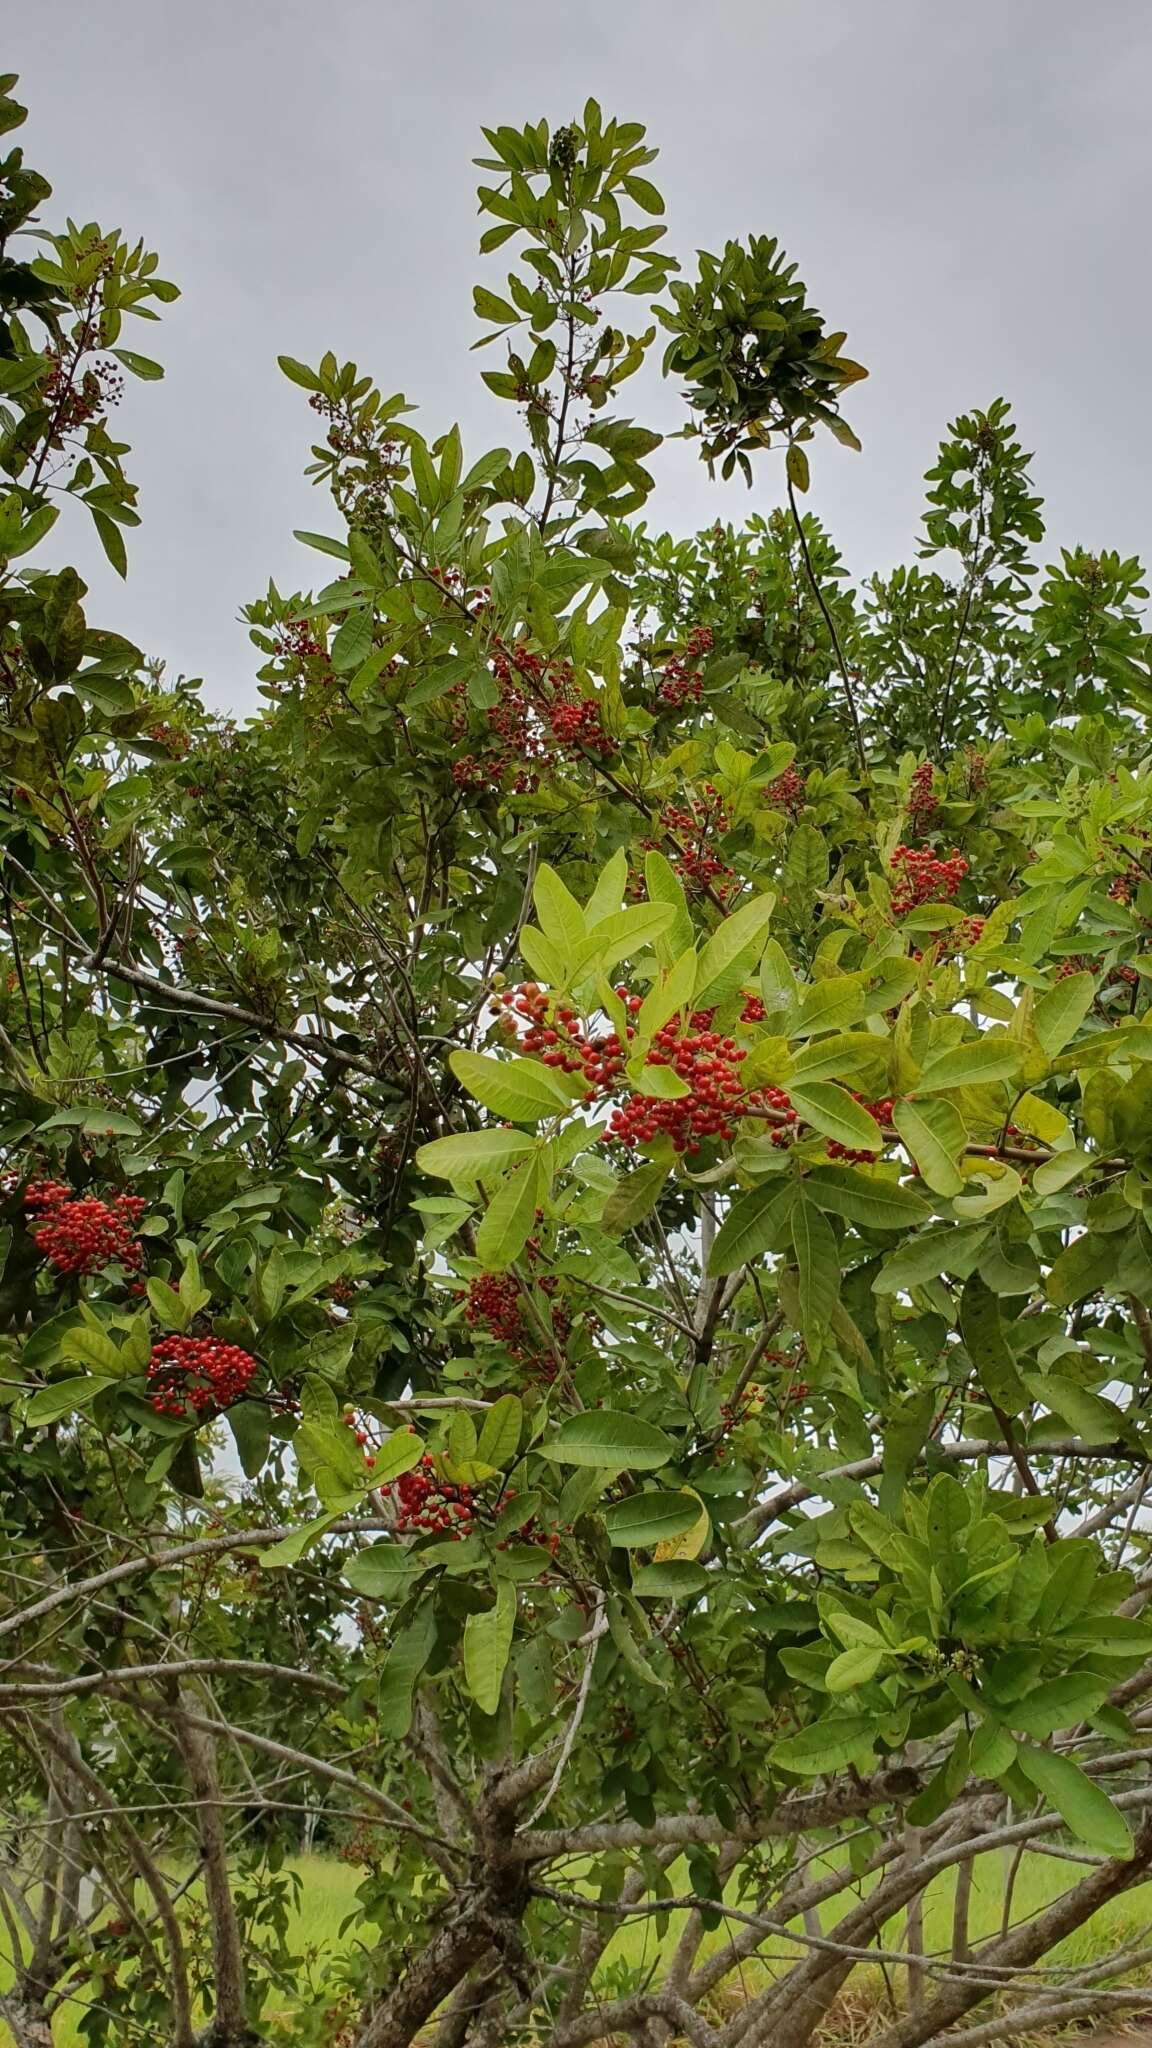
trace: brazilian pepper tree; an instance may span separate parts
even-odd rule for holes
[[[0,729],[1,1649],[3,2016],[19,2048],[77,2024],[85,2042],[564,2048],[601,2041],[804,2048],[861,1962],[882,1961],[881,2048],[977,2041],[1139,2002],[1118,1956],[1044,1975],[1043,1957],[1152,1867],[1146,1760],[1152,1355],[1152,804],[1149,653],[1139,564],[1075,547],[1044,568],[1042,509],[1004,403],[958,417],[938,454],[913,564],[855,587],[807,497],[822,442],[857,443],[842,407],[861,375],[775,241],[758,235],[682,270],[668,252],[645,130],[588,104],[577,122],[485,130],[480,341],[511,444],[478,452],[337,357],[280,363],[312,414],[319,587],[252,603],[260,709],[235,723],[88,611],[67,538],[86,511],[119,572],[137,512],[114,419],[123,380],[162,374],[120,336],[177,295],[141,246],[89,225],[32,230],[50,190],[14,147],[0,166]],[[646,522],[661,437],[626,412],[625,384],[660,351],[709,474],[743,475],[766,511],[677,540]],[[292,1910],[300,1841],[342,1851],[359,1872],[343,1940],[324,1953]],[[967,1912],[975,1863],[1008,1873],[1001,1922],[978,1941]],[[921,1904],[933,1885],[955,1901],[950,1946],[926,1949]],[[1016,1873],[1047,1853],[1044,1909],[1014,1905]]]

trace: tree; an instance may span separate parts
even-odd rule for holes
[[[2,597],[4,1261],[2,1723],[8,1773],[0,1909],[16,1968],[3,2014],[18,2045],[46,2041],[66,1999],[82,2001],[85,2039],[229,2048],[275,2036],[377,2048],[607,2041],[804,2048],[862,1956],[885,1957],[897,1996],[882,2048],[919,2048],[991,2001],[959,2042],[1135,2004],[1122,1956],[1039,1981],[1033,1966],[1152,1866],[1142,1734],[1152,1676],[1145,1523],[1152,1358],[1149,657],[1139,565],[1073,550],[1032,593],[1041,511],[1005,405],[959,418],[930,474],[921,561],[856,591],[805,498],[817,429],[856,445],[840,404],[860,374],[775,243],[758,237],[677,274],[644,131],[588,105],[579,123],[486,131],[483,250],[515,245],[505,288],[478,287],[475,312],[507,360],[484,381],[517,410],[528,445],[467,458],[455,427],[431,440],[353,364],[281,362],[319,419],[312,473],[335,503],[337,532],[300,535],[333,565],[327,586],[252,604],[264,708],[237,728],[118,635],[89,625],[76,571],[35,566],[62,504],[86,503],[115,566],[136,513],[109,423],[121,369],[151,379],[159,366],[118,344],[122,318],[174,297],[144,250],[85,226],[3,255]],[[661,327],[707,465],[785,480],[783,509],[678,541],[641,524],[659,437],[614,409]],[[316,1974],[290,1938],[283,1856],[303,1823],[345,1830],[363,1867],[353,1945]],[[966,1885],[981,1854],[1041,1855],[1056,1838],[1086,1853],[1048,1907],[971,1946]],[[929,1883],[959,1872],[953,1955],[924,1956],[916,1916]],[[49,189],[13,152],[1,169],[5,236],[23,233]],[[646,1963],[613,1939],[635,1921],[653,1930]]]

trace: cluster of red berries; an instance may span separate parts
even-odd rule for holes
[[[763,1106],[778,1120],[772,1135],[772,1143],[779,1149],[787,1149],[794,1141],[797,1134],[798,1118],[790,1097],[784,1089],[772,1086],[762,1091]]]
[[[40,1253],[63,1275],[91,1275],[114,1263],[135,1271],[142,1263],[143,1249],[133,1232],[147,1205],[142,1198],[118,1192],[109,1203],[94,1196],[77,1197],[67,1185],[50,1181],[30,1182],[25,1195],[25,1210],[37,1219],[31,1226],[31,1234]]]
[[[221,1411],[243,1398],[258,1368],[256,1359],[241,1348],[214,1338],[175,1335],[162,1338],[153,1348],[147,1376],[148,1396],[157,1414],[183,1417],[190,1410],[199,1418],[210,1410]]]
[[[735,1123],[764,1104],[763,1093],[746,1089],[738,1071],[747,1054],[732,1038],[706,1028],[712,1013],[695,1013],[685,1033],[675,1018],[657,1032],[645,1060],[646,1067],[668,1066],[688,1088],[688,1093],[667,1100],[636,1093],[611,1113],[608,1135],[630,1148],[667,1135],[678,1153],[697,1153],[702,1142],[713,1139],[730,1142],[735,1135]]]
[[[537,985],[530,983],[503,992],[494,999],[506,1031],[515,1033],[518,1020],[524,1020],[528,1028],[517,1037],[520,1050],[561,1071],[581,1074],[591,1089],[601,1093],[610,1090],[623,1071],[627,1052],[615,1031],[588,1037],[576,1012],[564,1004],[553,1008],[551,996]],[[619,988],[616,992],[632,1016],[641,1008],[641,998]]]
[[[907,804],[908,817],[914,829],[921,832],[927,828],[939,807],[939,801],[935,793],[934,784],[935,770],[932,763],[924,762],[916,769],[912,778]]]
[[[773,808],[785,810],[794,817],[804,803],[806,786],[804,777],[791,765],[767,789],[767,801]]]
[[[536,1280],[541,1292],[550,1298],[550,1313],[556,1343],[552,1351],[541,1349],[538,1337],[525,1323],[521,1288],[514,1275],[481,1274],[470,1279],[464,1317],[472,1328],[482,1328],[505,1348],[509,1354],[533,1378],[550,1383],[559,1375],[564,1347],[571,1332],[571,1315],[564,1302],[556,1298],[559,1285],[558,1276],[547,1273]],[[530,1267],[536,1264],[540,1253],[538,1240],[529,1238],[524,1251]]]
[[[986,920],[982,917],[973,915],[964,918],[937,942],[938,950],[945,949],[949,953],[963,952],[975,946],[983,936]]]
[[[866,1101],[855,1091],[851,1091],[854,1097],[876,1122],[878,1126],[877,1144],[866,1149],[846,1147],[836,1140],[830,1140],[827,1147],[829,1158],[855,1164],[871,1162],[883,1147],[883,1129],[891,1124],[894,1106],[894,1098],[887,1098],[873,1102]]]
[[[892,911],[898,917],[924,902],[953,900],[968,869],[968,861],[955,850],[947,859],[941,859],[927,849],[919,849],[900,844],[893,853],[889,864],[897,878],[892,893]]]
[[[175,759],[182,759],[189,752],[191,745],[190,736],[173,728],[168,722],[163,722],[147,729],[147,737],[160,746]]]
[[[560,746],[606,759],[617,751],[615,744],[604,729],[599,706],[592,700],[577,696],[568,701],[553,702],[548,708],[547,716],[553,739]]]
[[[766,1016],[766,1011],[763,999],[757,994],[753,993],[746,995],[740,1021],[745,1024],[753,1024],[763,1022]]]
[[[674,657],[663,667],[657,693],[658,702],[668,707],[677,708],[686,701],[700,702],[702,690],[702,670],[692,665],[700,655],[710,652],[713,646],[713,633],[709,627],[695,627],[688,633],[683,657]]]
[[[709,889],[722,903],[737,885],[734,870],[720,859],[712,849],[713,839],[729,831],[729,817],[713,785],[704,784],[704,800],[693,800],[687,805],[668,803],[661,812],[660,823],[663,833],[677,840],[677,849],[671,863],[688,894],[702,894]],[[647,850],[660,850],[660,840],[644,840]]]
[[[451,1484],[437,1475],[434,1457],[425,1452],[418,1466],[403,1474],[385,1490],[392,1497],[397,1509],[396,1530],[398,1534],[425,1533],[449,1534],[453,1540],[461,1540],[470,1530],[474,1514],[472,1490],[468,1487]]]

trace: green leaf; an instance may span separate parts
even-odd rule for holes
[[[865,1014],[868,976],[863,973],[850,973],[823,980],[801,990],[797,1010],[790,1027],[790,1036],[806,1038],[818,1032],[831,1031],[841,1032]]]
[[[480,1432],[476,1454],[479,1461],[498,1470],[503,1470],[513,1463],[518,1453],[523,1427],[523,1404],[517,1395],[508,1393],[497,1400],[486,1415]]]
[[[665,856],[657,850],[650,850],[645,857],[645,879],[648,896],[652,902],[666,904],[673,911],[673,920],[657,943],[657,953],[662,965],[671,965],[694,943],[694,930],[682,883]]]
[[[1058,1307],[1071,1307],[1107,1287],[1115,1274],[1119,1249],[1114,1234],[1103,1235],[1087,1231],[1062,1249],[1053,1262],[1048,1276],[1046,1289],[1049,1302]]]
[[[595,1409],[566,1419],[551,1442],[539,1446],[544,1455],[561,1464],[625,1470],[656,1470],[669,1463],[677,1453],[670,1438],[659,1428],[632,1415],[608,1409]]]
[[[1009,1416],[1018,1415],[1026,1404],[1026,1393],[1002,1326],[998,1299],[978,1272],[973,1272],[965,1283],[961,1298],[959,1323],[962,1338],[985,1391],[991,1400]]]
[[[919,1195],[890,1178],[849,1167],[829,1165],[812,1168],[805,1176],[805,1194],[827,1213],[836,1214],[867,1229],[890,1230],[907,1230],[927,1221],[932,1211]]]
[[[835,1658],[825,1674],[825,1682],[829,1692],[835,1694],[850,1691],[871,1681],[880,1668],[886,1654],[884,1646],[876,1647],[861,1644],[846,1649]]]
[[[145,381],[154,381],[162,379],[165,373],[162,365],[151,359],[123,347],[115,347],[110,351],[132,374]]]
[[[700,1500],[685,1493],[668,1491],[642,1491],[604,1510],[604,1521],[613,1547],[654,1549],[657,1544],[683,1534],[698,1522],[700,1515]]]
[[[538,870],[533,890],[535,904],[545,936],[562,949],[566,956],[574,956],[586,935],[585,912],[556,872],[545,863]]]
[[[405,1595],[417,1564],[405,1546],[394,1540],[376,1542],[346,1561],[342,1569],[344,1579],[358,1592],[368,1597],[398,1603]]]
[[[320,379],[304,364],[286,355],[279,355],[277,360],[283,374],[296,385],[311,392],[320,392],[323,387]]]
[[[832,1082],[811,1081],[798,1084],[790,1080],[789,1091],[793,1107],[819,1133],[851,1149],[880,1153],[884,1143],[880,1125],[845,1089]]]
[[[424,1444],[414,1429],[402,1428],[391,1432],[374,1454],[374,1465],[371,1475],[371,1484],[378,1487],[389,1483],[417,1465],[424,1452]]]
[[[814,1722],[773,1744],[770,1753],[772,1762],[798,1776],[815,1776],[841,1770],[871,1744],[877,1731],[876,1718],[870,1715],[833,1715]]]
[[[497,1587],[495,1604],[492,1608],[469,1616],[465,1623],[463,1642],[463,1660],[466,1688],[481,1712],[490,1715],[495,1713],[499,1705],[504,1674],[511,1650],[516,1616],[516,1589],[509,1580],[501,1579]]]
[[[671,1163],[665,1160],[655,1160],[643,1165],[619,1182],[608,1197],[600,1218],[600,1228],[609,1236],[620,1235],[642,1222],[654,1209],[671,1171]]]
[[[425,1172],[452,1182],[469,1183],[497,1175],[514,1161],[533,1149],[535,1140],[519,1130],[488,1129],[480,1131],[471,1131],[432,1141],[419,1148],[415,1156],[418,1167]]]
[[[744,1264],[761,1256],[775,1245],[786,1211],[795,1195],[791,1184],[782,1190],[777,1182],[768,1182],[739,1198],[730,1208],[714,1240],[708,1264],[709,1273],[716,1275],[731,1273]]]
[[[537,1209],[541,1176],[539,1159],[534,1157],[514,1169],[497,1187],[476,1233],[475,1248],[476,1256],[488,1272],[504,1272],[519,1256],[532,1230]]]
[[[1124,1432],[1126,1425],[1124,1414],[1115,1404],[1073,1381],[1057,1374],[1029,1374],[1028,1387],[1036,1399],[1043,1402],[1080,1437],[1090,1443],[1109,1443]]]
[[[41,1427],[55,1422],[72,1413],[86,1410],[105,1389],[117,1382],[105,1376],[81,1375],[54,1383],[42,1389],[31,1397],[24,1412],[25,1422],[30,1427]]]
[[[810,476],[808,460],[805,451],[795,442],[788,446],[786,457],[786,469],[788,478],[798,492],[804,493],[808,492]]]
[[[1016,1761],[1026,1777],[1061,1816],[1072,1833],[1089,1847],[1106,1855],[1123,1859],[1132,1855],[1133,1841],[1127,1821],[1103,1791],[1070,1759],[1050,1751],[1020,1745]]]
[[[644,999],[636,1019],[636,1031],[640,1042],[646,1044],[677,1012],[688,1010],[692,1002],[698,969],[695,949],[690,947],[679,957],[674,966],[659,976]]]
[[[927,1184],[935,1193],[948,1197],[963,1193],[965,1183],[956,1163],[968,1141],[968,1132],[955,1105],[947,1101],[931,1101],[921,1104],[902,1099],[895,1104],[893,1114],[894,1125]]]
[[[836,1237],[824,1214],[810,1201],[803,1199],[795,1204],[791,1217],[792,1234],[798,1269],[800,1321],[805,1340],[814,1356],[819,1353],[839,1294],[840,1266]]]
[[[427,1662],[436,1638],[435,1610],[429,1601],[396,1638],[388,1654],[381,1677],[377,1700],[376,1728],[380,1736],[403,1741],[411,1726],[415,1686]]]
[[[634,1571],[631,1588],[637,1597],[677,1601],[694,1595],[708,1588],[711,1575],[699,1564],[685,1560],[670,1560],[648,1564]]]
[[[125,543],[119,527],[108,515],[93,506],[90,510],[95,530],[110,564],[122,578],[127,577],[127,557]]]
[[[935,1056],[924,1068],[916,1084],[916,1095],[933,1093],[952,1088],[980,1085],[1011,1078],[1018,1070],[1022,1055],[1020,1045],[1003,1037],[966,1040]]]
[[[179,1332],[185,1331],[191,1318],[191,1312],[169,1281],[151,1275],[146,1282],[147,1297],[154,1314],[164,1328]]]
[[[723,922],[708,941],[700,955],[694,999],[697,1009],[716,1005],[735,991],[760,951],[776,900],[774,895],[762,894],[741,907]]]
[[[330,652],[331,665],[338,673],[349,674],[360,666],[367,658],[371,650],[374,627],[374,614],[370,607],[365,606],[348,612],[333,640]]]
[[[336,1512],[325,1512],[312,1519],[271,1546],[257,1553],[257,1560],[263,1568],[284,1569],[298,1562],[337,1518]]]
[[[1073,1146],[1053,1153],[1051,1157],[1035,1167],[1032,1177],[1032,1188],[1037,1195],[1046,1196],[1056,1193],[1089,1170],[1094,1163],[1091,1157]]]
[[[87,1327],[68,1330],[61,1340],[60,1350],[63,1357],[75,1360],[102,1375],[114,1378],[122,1377],[133,1372],[133,1362],[107,1335]]]
[[[1021,1699],[1002,1709],[1004,1718],[1011,1726],[1038,1740],[1044,1740],[1058,1730],[1069,1728],[1093,1715],[1106,1698],[1111,1683],[1110,1679],[1091,1672],[1071,1672],[1036,1686]]]
[[[1090,973],[1081,971],[1058,982],[1036,1001],[1031,1022],[1036,1036],[1049,1058],[1054,1058],[1073,1038],[1091,1008],[1096,992],[1095,977]]]
[[[465,1050],[455,1050],[450,1056],[449,1063],[457,1078],[471,1095],[496,1115],[517,1122],[533,1122],[571,1108],[573,1096],[555,1071],[534,1060],[521,1057],[503,1060]]]

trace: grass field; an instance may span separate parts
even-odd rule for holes
[[[335,1951],[341,1946],[340,1926],[353,1907],[360,1872],[339,1861],[320,1857],[293,1859],[289,1867],[299,1871],[303,1883],[291,1933],[302,1948]],[[1047,1960],[1071,1964],[1105,1956],[1137,1939],[1152,1922],[1152,1882],[1108,1906]],[[1075,1880],[1079,1872],[1074,1864],[1030,1857],[1021,1868],[1014,1893],[1013,1919],[1031,1916]],[[970,1923],[974,1942],[999,1930],[1009,1861],[1006,1855],[981,1858],[974,1870]],[[618,1965],[651,1963],[657,1953],[671,1947],[679,1935],[675,1918],[661,1941],[650,1923],[635,1923],[619,1931],[605,1957],[602,1972],[610,1978]],[[924,1926],[926,1951],[949,1951],[955,1877],[948,1872],[930,1888],[925,1901]],[[764,1972],[781,1968],[799,1952],[782,1941],[767,1946],[765,1961],[746,1969],[742,1984],[749,1993],[764,1983]],[[82,2036],[75,2030],[79,2012],[63,2012],[56,2021],[55,2048],[82,2048]],[[884,1991],[879,1970],[858,1972],[856,2005],[864,2008]],[[891,1945],[902,1946],[902,1925],[896,1921],[888,1931]],[[0,1989],[11,1979],[6,1960],[0,1960]],[[0,2024],[1,2048],[12,2048],[8,2031]],[[709,1947],[726,1939],[722,1929],[707,1939]],[[687,1878],[672,1871],[672,1882],[687,1889]],[[831,1907],[825,1921],[831,1926]]]

